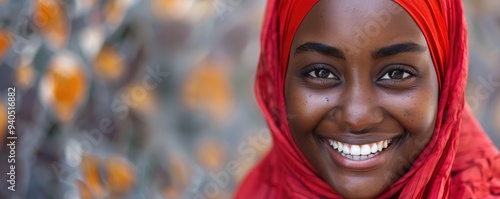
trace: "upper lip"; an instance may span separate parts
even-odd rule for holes
[[[334,136],[336,137],[320,136],[320,137],[324,139],[329,139],[340,142],[349,144],[360,145],[366,144],[373,143],[386,140],[393,139],[400,137],[402,135],[397,135],[389,137],[389,136],[372,137],[374,136],[370,135],[369,137],[367,136],[358,137],[350,136],[346,136],[348,135],[340,137]]]

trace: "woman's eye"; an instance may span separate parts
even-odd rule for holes
[[[411,74],[407,72],[403,71],[405,70],[395,69],[397,70],[392,70],[388,72],[381,78],[379,79],[384,80],[398,80],[405,79],[411,76]]]
[[[322,78],[331,79],[335,79],[337,78],[333,73],[328,70],[324,69],[317,69],[310,72],[309,73],[310,76],[316,78]]]

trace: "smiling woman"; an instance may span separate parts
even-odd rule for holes
[[[262,41],[262,50],[256,80],[256,95],[273,135],[274,145],[270,153],[249,175],[239,188],[236,198],[454,198],[500,196],[500,155],[464,104],[464,93],[467,70],[467,35],[461,2],[457,0],[428,0],[426,4],[415,1],[363,0],[357,1],[269,0]],[[480,144],[481,149],[471,148]]]
[[[438,103],[438,82],[433,64],[424,35],[407,12],[396,12],[380,33],[375,35],[356,53],[344,53],[348,48],[347,44],[355,42],[356,38],[350,27],[361,27],[371,21],[370,12],[381,10],[398,4],[391,1],[319,1],[306,16],[296,32],[292,45],[285,82],[285,100],[288,113],[297,116],[289,121],[290,131],[298,147],[323,179],[343,196],[350,198],[374,198],[401,176],[395,175],[386,178],[388,172],[404,174],[416,157],[413,153],[420,153],[432,135]],[[395,157],[412,157],[401,163],[400,159]],[[351,23],[343,25],[346,20]]]

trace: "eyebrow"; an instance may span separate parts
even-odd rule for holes
[[[381,48],[374,52],[372,52],[372,58],[374,59],[378,59],[391,56],[402,53],[409,52],[422,52],[426,51],[427,48],[423,46],[416,43],[411,42],[408,42],[404,43],[396,44]]]
[[[308,42],[306,43],[301,45],[295,50],[295,54],[300,54],[306,52],[315,52],[323,54],[329,56],[337,57],[337,58],[345,60],[346,59],[344,53],[339,49],[335,47],[326,45],[321,43],[313,42]]]
[[[402,53],[411,52],[423,52],[427,50],[427,48],[423,46],[413,42],[405,42],[384,47],[372,52],[372,59],[378,59],[391,56]],[[332,56],[343,60],[347,60],[342,50],[338,48],[324,44],[316,42],[308,42],[301,45],[295,50],[295,54],[300,54],[306,52],[315,52],[323,54],[328,56]]]

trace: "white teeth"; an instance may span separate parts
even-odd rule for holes
[[[371,151],[371,153],[376,153],[378,150],[377,144],[372,144]]]
[[[369,155],[371,153],[371,149],[370,149],[369,145],[365,145],[367,144],[363,145],[362,144],[361,151],[361,155]]]
[[[364,160],[372,157],[376,155],[383,150],[388,147],[388,146],[392,141],[392,139],[385,140],[373,143],[360,145],[349,144],[343,143],[329,139],[328,141],[330,146],[334,149],[335,149],[339,152],[345,157],[349,159],[358,160]]]
[[[344,144],[343,147],[343,153],[348,154],[350,154],[350,148],[346,145],[348,144]]]
[[[332,140],[329,140],[329,144],[334,148],[332,149],[337,149],[337,143]]]
[[[350,150],[351,154],[351,155],[355,155],[358,156],[362,153],[360,148],[359,145],[352,145]]]
[[[377,143],[378,151],[382,151],[383,147],[383,141],[381,141]]]

